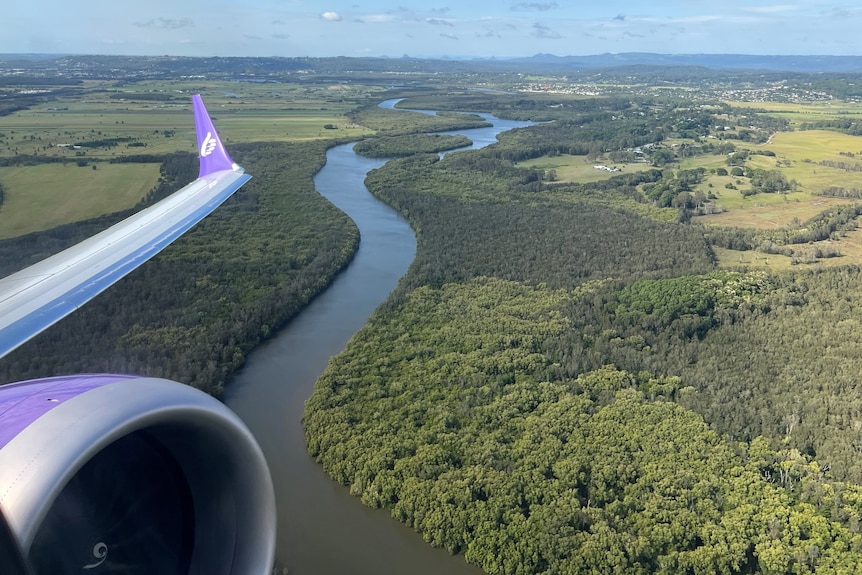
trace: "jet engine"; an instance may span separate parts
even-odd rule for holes
[[[0,507],[34,574],[56,573],[195,574],[265,575],[271,572],[274,552],[276,514],[272,483],[262,452],[244,424],[223,404],[196,389],[164,379],[102,374],[47,378],[0,387]]]

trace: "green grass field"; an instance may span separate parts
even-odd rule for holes
[[[720,205],[729,206],[727,212],[695,218],[699,222],[708,225],[765,229],[777,229],[792,223],[794,219],[804,222],[832,206],[854,202],[847,199],[814,197],[804,193],[787,193],[787,201],[781,194],[764,194],[743,198],[736,191],[724,189],[717,202]],[[730,198],[728,202],[721,202],[724,197]]]
[[[745,198],[740,192],[751,187],[749,178],[709,174],[698,189],[717,196],[716,204],[726,212],[698,218],[700,222],[711,225],[769,228],[781,227],[796,219],[805,221],[833,205],[850,203],[854,200],[818,196],[819,192],[831,186],[862,189],[862,172],[820,165],[820,161],[833,161],[862,167],[862,138],[824,130],[811,130],[777,133],[768,144],[750,147],[753,151],[766,150],[774,152],[776,156],[752,155],[746,163],[747,167],[781,171],[788,180],[795,180],[798,184],[797,191],[785,194],[759,194]],[[710,170],[721,167],[728,169],[723,156],[701,156],[682,162],[681,168],[689,169],[700,167]],[[841,152],[857,154],[858,158],[842,156]],[[735,185],[738,189],[726,189],[727,184]]]
[[[808,122],[814,122],[839,118],[851,118],[858,121],[862,121],[862,104],[835,100],[827,102],[796,103],[774,102],[727,102],[733,106],[739,108],[749,108],[766,110],[769,115],[787,119],[793,127]]]
[[[811,243],[804,246],[793,246],[794,250],[804,262],[806,253],[813,253],[819,247],[837,248],[841,252],[841,257],[823,258],[813,263],[801,263],[793,266],[791,257],[777,254],[766,254],[756,251],[736,251],[713,246],[713,250],[717,257],[719,266],[726,268],[735,268],[740,267],[770,269],[776,271],[794,268],[801,269],[816,267],[830,267],[862,263],[862,230],[856,230],[845,235],[837,242],[829,240]]]
[[[716,204],[726,212],[695,218],[698,222],[708,225],[765,229],[777,229],[796,222],[803,222],[834,206],[858,201],[853,199],[824,197],[816,194],[831,186],[862,189],[862,172],[824,165],[819,162],[839,162],[862,169],[862,138],[825,130],[808,130],[776,133],[767,144],[749,147],[752,151],[769,150],[776,156],[751,155],[746,163],[746,167],[781,171],[787,180],[796,180],[797,191],[784,194],[761,194],[745,197],[739,191],[751,188],[749,178],[709,174],[699,189],[717,196]],[[806,253],[812,253],[819,247],[838,247],[842,257],[822,259],[812,264],[799,264],[799,266],[832,266],[862,262],[862,230],[845,235],[837,242],[825,241],[803,246],[793,246],[799,259],[805,260]],[[761,267],[777,270],[791,267],[791,257],[761,254],[757,252],[740,252],[715,248],[721,266]],[[838,113],[834,107],[813,105],[794,105],[773,103],[768,105],[756,105],[784,112],[792,105],[796,114],[823,114]],[[709,171],[719,167],[731,168],[725,164],[724,156],[701,156],[683,162],[681,167],[688,169],[703,167]],[[735,185],[738,189],[726,189],[728,183]]]
[[[131,207],[156,185],[159,174],[158,164],[109,164],[103,160],[129,155],[166,153],[195,150],[195,137],[190,95],[201,93],[226,145],[241,142],[360,138],[374,131],[352,123],[345,115],[384,89],[359,85],[266,84],[194,80],[130,83],[86,82],[83,95],[65,96],[0,119],[0,156],[30,155],[67,158],[68,165],[53,164],[0,168],[0,180],[6,189],[5,200],[0,209],[0,238],[10,237]],[[111,145],[74,148],[75,144],[115,138],[131,139]],[[98,170],[75,166],[79,160],[98,163]]]
[[[648,170],[653,167],[644,163],[613,164],[606,160],[587,161],[584,156],[561,155],[553,157],[543,157],[518,163],[518,166],[546,170],[556,170],[556,182],[586,183],[605,180],[622,173],[630,173]],[[596,164],[619,168],[620,172],[610,172],[595,168]]]
[[[382,88],[361,86],[321,85],[184,82],[142,82],[126,87],[104,83],[91,86],[98,89],[77,98],[62,98],[3,118],[0,122],[0,156],[29,155],[33,154],[74,158],[84,154],[88,157],[102,158],[143,153],[162,153],[194,149],[194,128],[190,98],[193,93],[201,93],[222,137],[226,142],[283,141],[334,138],[356,138],[373,133],[370,129],[352,124],[345,115]],[[139,146],[130,147],[125,142],[113,147],[75,149],[56,146],[118,137],[132,137]],[[163,101],[145,99],[154,95],[167,98]]]
[[[756,251],[736,251],[713,246],[713,250],[717,257],[719,267],[726,268],[736,268],[740,267],[773,270],[773,271],[786,270],[791,268],[791,258],[787,256],[772,254],[766,254]],[[844,258],[832,258],[833,262]]]
[[[852,161],[852,157],[840,156],[840,152],[858,154],[862,154],[862,138],[833,131],[825,130],[805,130],[803,131],[783,132],[775,134],[769,144],[764,144],[761,148],[773,151],[777,157],[772,160],[782,158],[801,162],[807,159],[815,162],[828,159]],[[862,163],[862,159],[857,161]]]
[[[5,186],[5,200],[0,209],[0,238],[7,238],[132,207],[156,185],[159,175],[159,164],[114,164],[100,163],[95,171],[90,167],[79,167],[72,163],[65,166],[58,164],[45,164],[34,166],[0,168],[0,180]]]
[[[3,119],[0,129],[5,135],[0,141],[0,155],[7,156],[18,154],[76,157],[76,152],[85,152],[86,156],[102,158],[144,153],[166,153],[181,150],[193,151],[195,144],[194,126],[190,104],[154,109],[117,109],[96,113],[90,106],[70,105],[67,110],[36,109],[18,113]],[[373,131],[352,124],[338,112],[314,110],[279,110],[212,104],[208,104],[208,109],[215,120],[220,134],[225,142],[273,141],[303,140],[327,138],[361,137]],[[144,146],[131,148],[126,142],[113,147],[72,149],[57,147],[58,144],[71,144],[117,137],[130,137]],[[337,129],[325,129],[326,125],[333,125]]]

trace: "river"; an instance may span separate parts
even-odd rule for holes
[[[352,335],[364,325],[376,307],[387,297],[411,263],[416,251],[416,239],[408,223],[396,212],[372,196],[363,183],[367,172],[386,163],[354,155],[351,143],[329,149],[326,163],[314,180],[317,191],[350,216],[360,229],[361,241],[354,259],[335,279],[331,285],[273,338],[249,354],[245,365],[226,388],[223,401],[244,420],[260,444],[268,462],[276,493],[278,525],[276,557],[291,575],[380,575],[409,573],[419,575],[479,575],[482,571],[466,564],[462,556],[452,556],[425,543],[413,530],[390,518],[388,511],[370,509],[325,475],[321,467],[306,453],[301,419],[304,403],[331,356],[341,351]],[[494,127],[453,131],[471,138],[474,149],[495,142],[497,133],[530,123],[504,120],[482,114]],[[391,109],[398,100],[388,100],[380,105]]]

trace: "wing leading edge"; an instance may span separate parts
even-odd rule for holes
[[[25,269],[0,280],[0,358],[78,308],[155,255],[214,210],[251,178],[242,168],[231,160],[218,135],[199,95],[193,95],[193,102],[200,166],[199,178],[158,203],[67,249]]]

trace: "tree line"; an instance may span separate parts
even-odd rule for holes
[[[772,573],[853,572],[862,557],[860,486],[830,480],[825,469],[794,448],[774,449],[763,436],[747,442],[727,441],[697,414],[674,401],[690,393],[685,378],[627,372],[608,366],[570,376],[547,350],[574,330],[564,310],[569,299],[592,299],[593,286],[561,291],[488,277],[412,290],[384,313],[377,313],[342,354],[336,357],[318,382],[303,419],[310,452],[333,478],[370,506],[388,508],[393,517],[418,530],[429,543],[442,547],[491,573]],[[759,289],[761,278],[732,275],[691,282],[703,294],[715,293],[721,307],[734,310]],[[687,298],[680,284],[676,303],[661,303],[662,291],[641,286],[622,297],[631,310],[657,298],[653,310],[663,314],[675,307],[684,316],[701,311],[701,303]]]
[[[464,135],[419,134],[413,135],[382,137],[374,137],[357,142],[354,146],[353,151],[358,154],[372,158],[395,158],[408,156],[419,153],[437,153],[464,147],[472,145],[472,141]]]
[[[371,506],[385,508],[428,540],[493,573],[773,573],[854,572],[862,557],[862,514],[858,391],[850,376],[859,371],[855,304],[860,272],[854,268],[781,274],[717,271],[711,248],[715,232],[677,219],[676,209],[657,207],[644,192],[654,185],[680,188],[699,175],[657,170],[594,184],[559,184],[512,162],[556,152],[583,154],[673,132],[656,110],[643,134],[625,134],[642,116],[618,122],[593,110],[558,122],[503,134],[497,147],[446,156],[416,155],[389,163],[368,175],[368,188],[408,217],[418,234],[417,257],[398,289],[327,369],[306,406],[304,421],[308,448],[330,476]],[[812,233],[827,235],[853,224],[855,208],[840,208],[809,221]],[[730,242],[742,237],[736,230],[719,231]],[[801,227],[787,234],[788,242],[806,233]]]
[[[237,369],[253,346],[270,336],[327,284],[352,257],[360,239],[352,222],[314,191],[312,177],[325,161],[326,144],[319,142],[240,144],[231,149],[235,157],[255,177],[209,217],[154,258],[74,314],[0,360],[0,380],[7,381],[74,372],[121,372],[172,378],[218,395],[232,372]],[[0,269],[8,273],[62,249],[123,218],[121,213],[0,242]],[[197,162],[192,154],[175,154],[164,160],[159,185],[143,202],[151,203],[196,178]]]

